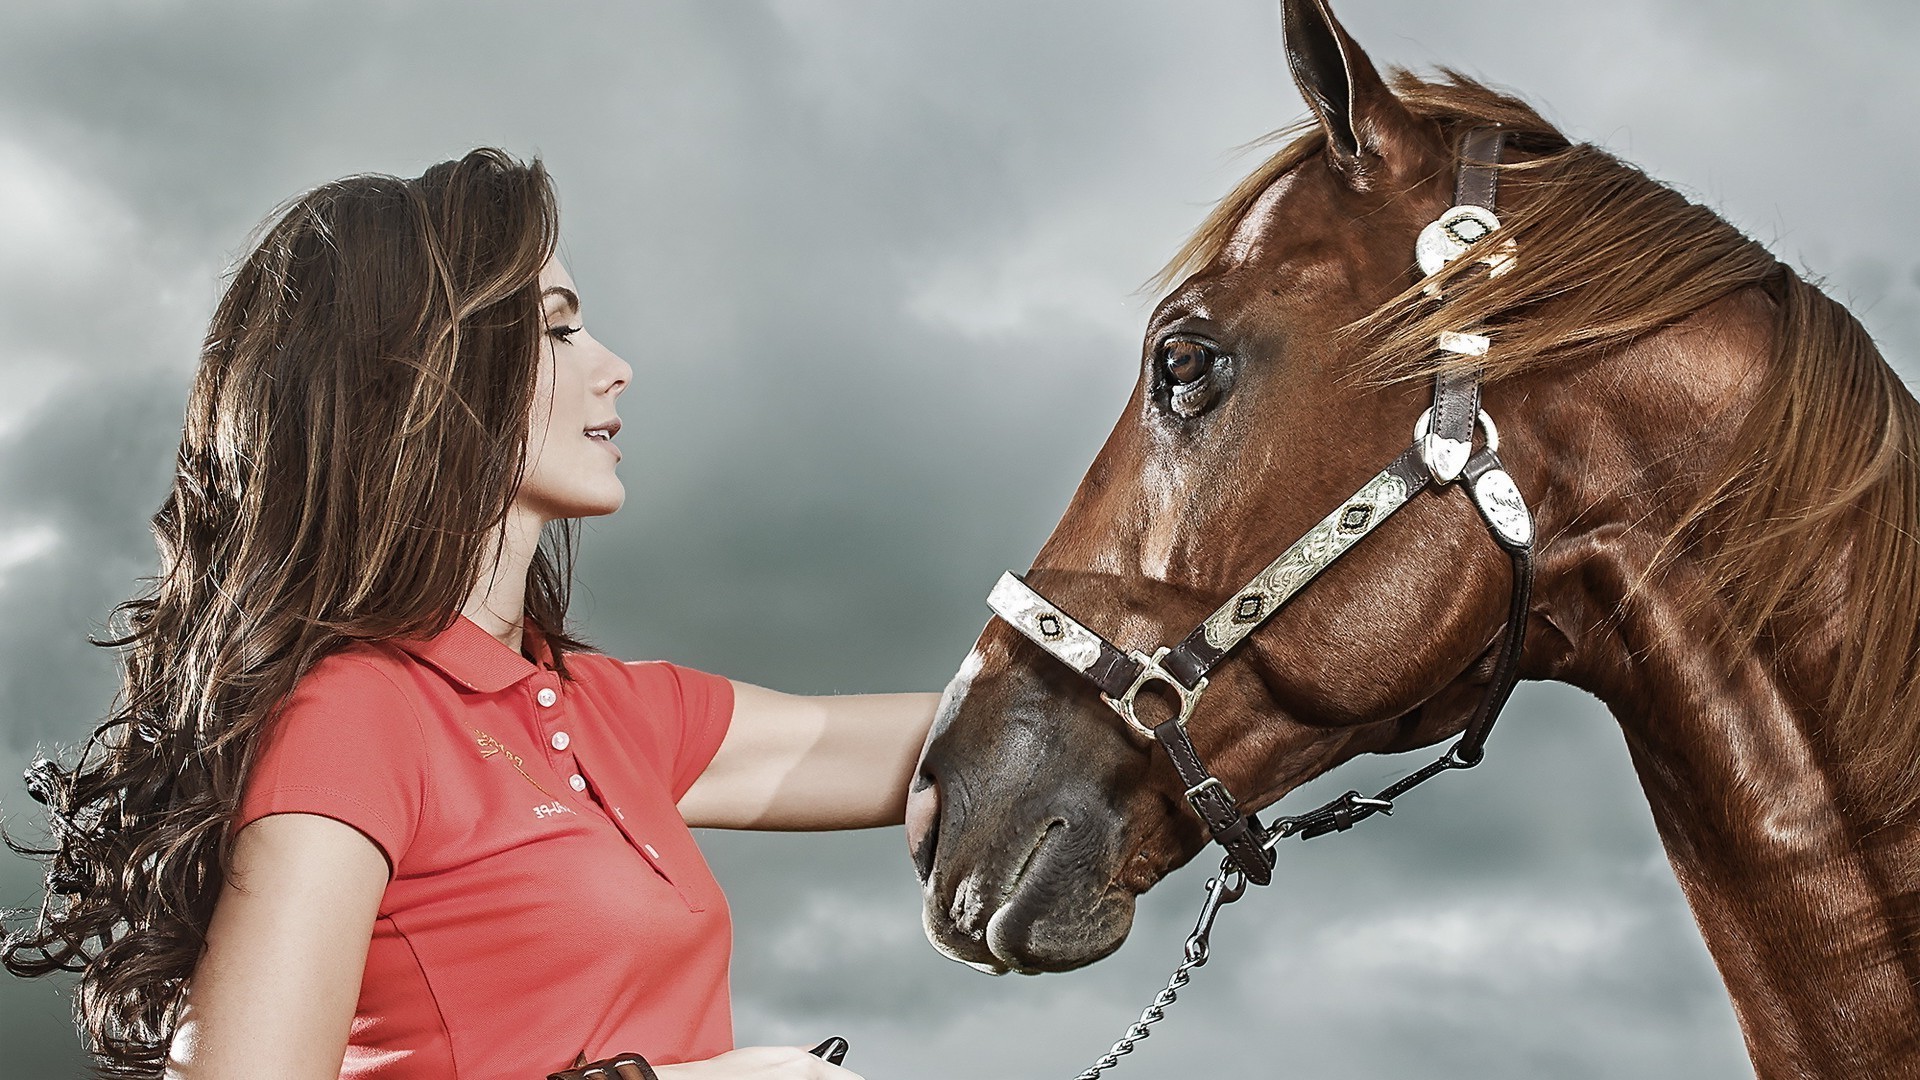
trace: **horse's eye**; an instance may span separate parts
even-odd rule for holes
[[[1165,380],[1168,407],[1178,416],[1191,418],[1201,413],[1216,400],[1229,380],[1231,361],[1214,343],[1199,337],[1175,336],[1163,340],[1157,348],[1156,359]]]
[[[1190,385],[1205,377],[1212,369],[1219,354],[1214,347],[1202,341],[1176,338],[1164,342],[1161,347],[1161,362],[1169,380],[1177,386]]]

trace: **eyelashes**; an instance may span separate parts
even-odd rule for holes
[[[567,342],[573,335],[582,331],[583,326],[566,326],[552,327],[547,331],[550,336],[562,342]]]

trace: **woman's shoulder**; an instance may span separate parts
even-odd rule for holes
[[[344,739],[378,732],[389,740],[398,737],[416,745],[422,741],[420,716],[424,706],[415,681],[408,673],[409,659],[398,649],[381,642],[355,642],[324,655],[298,677],[277,705],[273,729],[283,732],[317,725]]]
[[[574,681],[588,685],[609,684],[624,691],[663,702],[686,703],[693,698],[701,698],[730,691],[731,683],[727,678],[696,667],[663,659],[623,659],[598,651],[566,652],[564,661]]]
[[[354,641],[331,651],[313,663],[293,684],[292,695],[310,698],[340,695],[404,698],[405,670],[411,662],[402,649],[386,642]]]
[[[733,684],[725,677],[665,659],[623,660],[601,653],[568,653],[564,658],[578,685],[599,700],[609,720],[625,731],[670,781],[675,799],[685,791],[716,753],[729,728],[734,704]]]
[[[396,660],[378,646],[357,643],[327,654],[300,676],[267,723],[231,827],[236,832],[250,822],[274,813],[297,812],[327,816],[356,827],[377,845],[395,868],[419,829],[428,800],[431,755],[414,699],[395,677]]]

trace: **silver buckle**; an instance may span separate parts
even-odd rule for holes
[[[1194,812],[1211,827],[1211,820],[1206,813],[1201,810],[1197,800],[1199,794],[1210,789],[1216,789],[1230,807],[1237,807],[1237,803],[1231,793],[1217,777],[1210,776],[1185,792],[1185,797]]]
[[[1162,682],[1173,689],[1179,704],[1176,720],[1183,729],[1208,681],[1203,676],[1193,688],[1187,687],[1162,667],[1160,662],[1171,650],[1167,647],[1161,647],[1150,657],[1137,650],[1130,651],[1128,656],[1140,665],[1140,670],[1126,692],[1117,700],[1102,693],[1102,698],[1127,724],[1130,728],[1147,739],[1153,739],[1153,731],[1141,723],[1135,713],[1134,702],[1141,690],[1151,682]]]

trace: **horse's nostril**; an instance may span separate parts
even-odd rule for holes
[[[905,826],[911,856],[920,880],[924,884],[931,876],[939,830],[940,800],[937,780],[923,768],[916,776],[908,796],[905,812]]]

